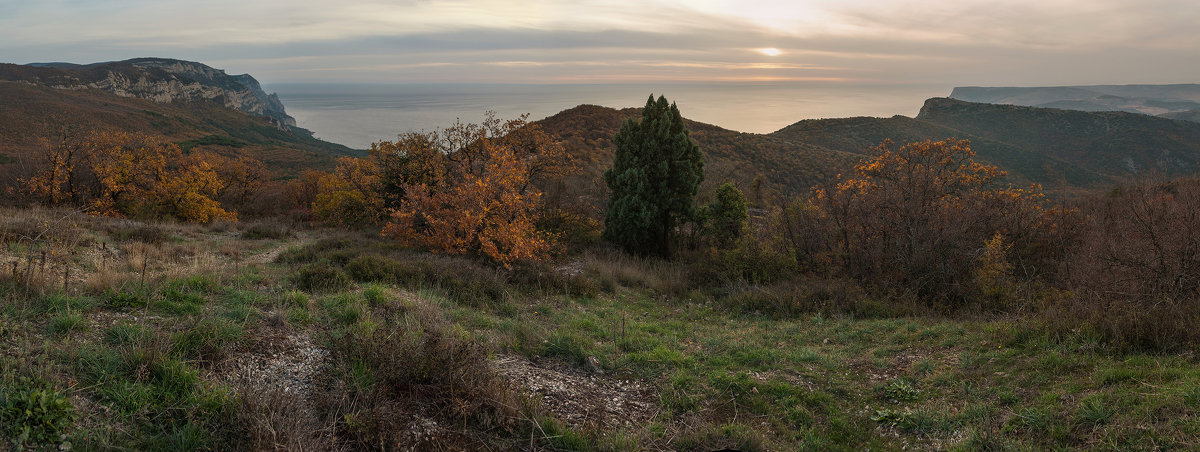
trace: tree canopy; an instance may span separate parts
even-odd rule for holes
[[[670,243],[678,224],[693,217],[695,210],[693,199],[704,176],[703,158],[699,148],[691,139],[676,105],[660,96],[656,101],[652,94],[643,110],[641,120],[626,120],[613,139],[615,150],[613,167],[604,173],[604,179],[610,191],[605,217],[604,238],[629,252],[637,254],[666,256],[670,255]]]

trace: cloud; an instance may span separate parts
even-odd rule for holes
[[[0,54],[13,63],[51,60],[89,62],[153,55],[198,60],[238,73],[248,72],[265,81],[323,81],[402,82],[447,81],[519,83],[630,81],[660,80],[732,82],[819,81],[841,83],[1053,84],[1193,81],[1200,67],[1193,55],[1200,42],[1200,2],[1176,0],[1135,2],[1111,0],[908,1],[882,2],[861,0],[759,1],[694,0],[685,4],[663,0],[644,2],[620,1],[460,1],[288,0],[183,2],[179,0],[43,0],[39,2],[0,0]],[[770,58],[752,49],[778,47],[783,54]]]

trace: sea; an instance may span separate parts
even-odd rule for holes
[[[269,92],[276,92],[299,126],[313,131],[317,138],[364,150],[377,141],[395,139],[397,135],[414,131],[430,131],[451,125],[456,121],[479,122],[487,111],[494,111],[499,118],[506,119],[529,113],[529,120],[538,120],[575,106],[589,104],[618,108],[643,106],[650,95],[663,95],[679,106],[683,117],[741,132],[768,133],[804,119],[870,116],[916,115],[926,98],[949,96],[953,86],[944,85],[906,84],[855,85],[822,83],[802,84],[663,84],[653,85],[607,84],[570,85],[566,84],[532,85],[508,84],[341,84],[281,83],[263,87]]]

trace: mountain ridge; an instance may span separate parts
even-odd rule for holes
[[[66,63],[31,63],[27,65],[0,64],[0,80],[27,82],[66,90],[97,89],[123,97],[133,97],[165,103],[180,101],[214,101],[243,112],[272,119],[280,129],[305,133],[309,132],[296,126],[296,120],[287,113],[277,95],[266,93],[259,82],[249,74],[231,75],[203,63],[167,58],[144,57],[119,61],[84,64]]]
[[[955,87],[948,98],[979,103],[1007,104],[1047,108],[1055,108],[1088,111],[1120,111],[1158,116],[1200,109],[1200,84],[1154,84],[1058,86],[1054,87],[995,87],[971,86]]]

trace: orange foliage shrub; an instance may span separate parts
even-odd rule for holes
[[[897,148],[889,141],[871,150],[872,157],[857,165],[852,177],[839,176],[832,187],[817,190],[813,204],[819,208],[828,231],[830,250],[842,268],[852,275],[907,294],[947,301],[963,301],[975,291],[973,273],[986,249],[984,243],[1000,235],[1000,243],[1012,244],[1002,257],[993,255],[988,259],[1009,259],[1013,269],[1032,279],[1052,272],[1066,250],[1067,237],[1074,232],[1072,213],[1045,208],[1040,186],[1023,189],[994,187],[1006,174],[995,167],[973,162],[974,153],[965,139],[909,143]]]
[[[270,177],[270,173],[262,162],[247,156],[228,157],[211,151],[194,151],[183,160],[187,162],[205,162],[215,171],[222,182],[222,188],[217,191],[217,198],[222,204],[239,208],[247,207],[251,197],[260,194]]]
[[[312,202],[312,209],[315,216],[328,224],[348,226],[358,226],[378,223],[383,217],[383,197],[378,165],[373,159],[343,157],[338,159],[338,164],[333,173],[320,175],[317,180],[315,197]]]
[[[538,185],[551,183],[571,168],[563,149],[538,127],[523,120],[501,121],[490,114],[482,124],[456,124],[449,128],[426,134],[407,134],[394,143],[380,143],[372,148],[372,156],[379,162],[384,186],[389,188],[390,219],[382,234],[404,242],[450,253],[479,253],[505,266],[520,260],[537,260],[546,257],[552,247],[552,238],[535,227],[544,200]]]
[[[538,260],[544,258],[550,249],[550,240],[535,229],[534,217],[541,200],[540,192],[521,192],[528,183],[529,166],[517,158],[510,147],[490,144],[484,146],[488,152],[481,173],[465,172],[461,182],[441,189],[434,189],[424,184],[407,187],[408,197],[393,213],[390,221],[383,230],[383,234],[405,242],[429,247],[451,253],[479,252],[508,267],[517,260]]]
[[[110,216],[168,216],[187,221],[206,222],[216,219],[236,219],[236,214],[224,210],[214,199],[225,184],[211,164],[201,156],[184,158],[176,145],[146,134],[115,132],[93,132],[82,141],[60,144],[49,149],[47,167],[24,182],[29,193],[50,204],[72,204],[83,208],[92,214]]]

